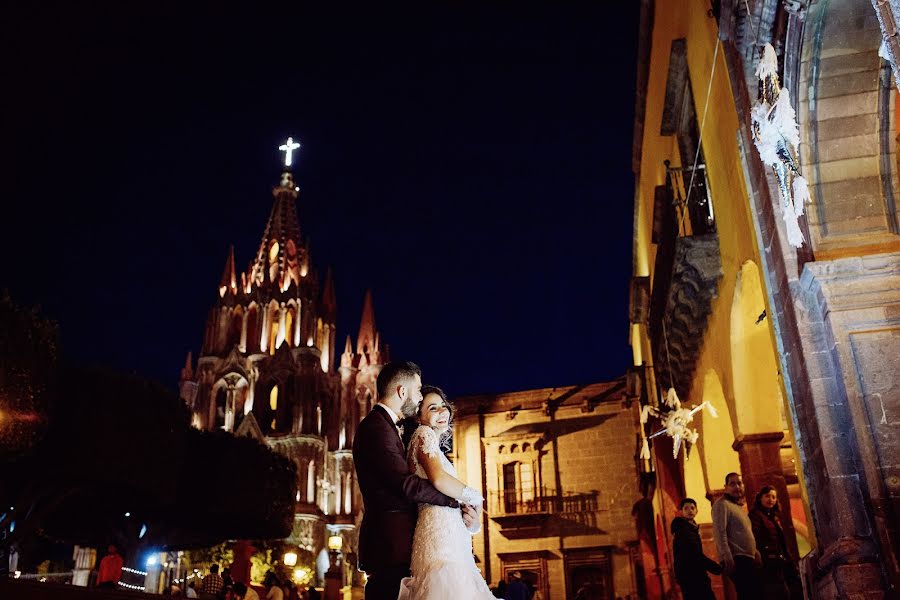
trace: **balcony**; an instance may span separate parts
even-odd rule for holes
[[[579,515],[593,514],[599,509],[598,492],[558,494],[552,489],[543,487],[538,489],[525,489],[519,488],[490,492],[488,499],[488,514],[501,528],[501,532],[508,537],[538,537],[546,533],[547,525],[555,519],[576,522],[584,521]]]
[[[653,241],[657,246],[649,315],[649,329],[658,383],[663,389],[673,385],[680,394],[686,394],[690,387],[713,299],[717,297],[718,282],[722,275],[719,242],[705,165],[699,163],[696,169],[673,167],[666,161],[666,184],[657,188],[654,204]]]

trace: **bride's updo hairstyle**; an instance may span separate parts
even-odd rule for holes
[[[454,409],[445,392],[440,387],[428,385],[422,385],[421,392],[423,399],[419,404],[417,408],[417,416],[421,418],[421,410],[424,404],[424,398],[430,394],[437,394],[442,399],[446,406],[449,414],[448,427],[440,436],[440,441],[442,448],[449,451],[450,440],[452,436]]]

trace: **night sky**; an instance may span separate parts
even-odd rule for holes
[[[235,244],[238,267],[243,270],[259,245],[283,158],[276,148],[290,134],[303,143],[294,171],[301,193],[297,211],[317,269],[334,268],[338,302],[338,340],[357,331],[365,289],[374,292],[377,325],[395,358],[415,359],[425,370],[425,380],[442,386],[452,395],[568,385],[616,378],[628,367],[627,294],[631,263],[633,177],[630,171],[638,2],[592,3],[593,7],[527,9],[519,4],[491,10],[453,3],[388,13],[363,12],[349,3],[328,14],[299,9],[212,16],[151,8],[141,14],[16,7],[4,15],[2,77],[0,283],[19,304],[37,304],[61,325],[65,354],[75,361],[137,372],[174,387],[187,350],[198,352],[208,309],[213,305],[229,245]]]

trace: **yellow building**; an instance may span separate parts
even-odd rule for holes
[[[662,2],[642,1],[633,166],[636,179],[630,338],[634,361],[631,388],[641,388],[642,402],[658,407],[661,391],[673,386],[685,405],[709,402],[719,414],[698,413],[693,423],[701,436],[689,456],[673,457],[671,440],[665,436],[654,439],[651,459],[644,463],[655,520],[655,540],[662,594],[672,587],[668,526],[682,497],[715,500],[722,492],[726,473],[742,472],[750,503],[760,486],[774,484],[783,500],[782,522],[794,530],[788,541],[802,557],[804,584],[811,597],[847,597],[851,593],[897,591],[898,472],[894,464],[900,450],[900,420],[887,414],[900,406],[900,238],[897,224],[896,101],[888,63],[879,59],[879,19],[871,3],[859,0],[835,0],[829,3],[724,1],[711,4],[690,0]],[[777,48],[780,79],[794,101],[801,133],[797,154],[813,195],[799,224],[807,243],[797,250],[788,244],[776,179],[761,161],[752,139],[750,108],[757,98],[756,62],[766,42]],[[711,540],[710,503],[701,502],[699,519],[706,542]],[[651,435],[659,422],[649,421],[644,434]],[[720,578],[713,578],[720,595],[726,593]]]

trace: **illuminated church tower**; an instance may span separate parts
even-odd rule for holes
[[[299,191],[291,173],[292,154],[300,145],[290,140],[280,148],[287,156],[279,184],[273,190],[274,204],[255,257],[243,273],[236,270],[233,246],[229,251],[214,305],[210,310],[205,329],[201,354],[194,368],[190,354],[181,375],[180,393],[192,411],[192,425],[203,430],[219,429],[254,437],[295,462],[298,476],[295,521],[290,541],[307,561],[315,561],[321,576],[328,535],[342,535],[345,552],[354,553],[362,504],[356,483],[351,451],[356,426],[374,402],[376,376],[387,359],[376,330],[371,293],[367,292],[355,353],[348,340],[338,365],[335,361],[336,298],[330,270],[326,273],[323,286],[311,261],[308,243],[302,238],[296,208]],[[358,583],[348,568],[346,584]]]

